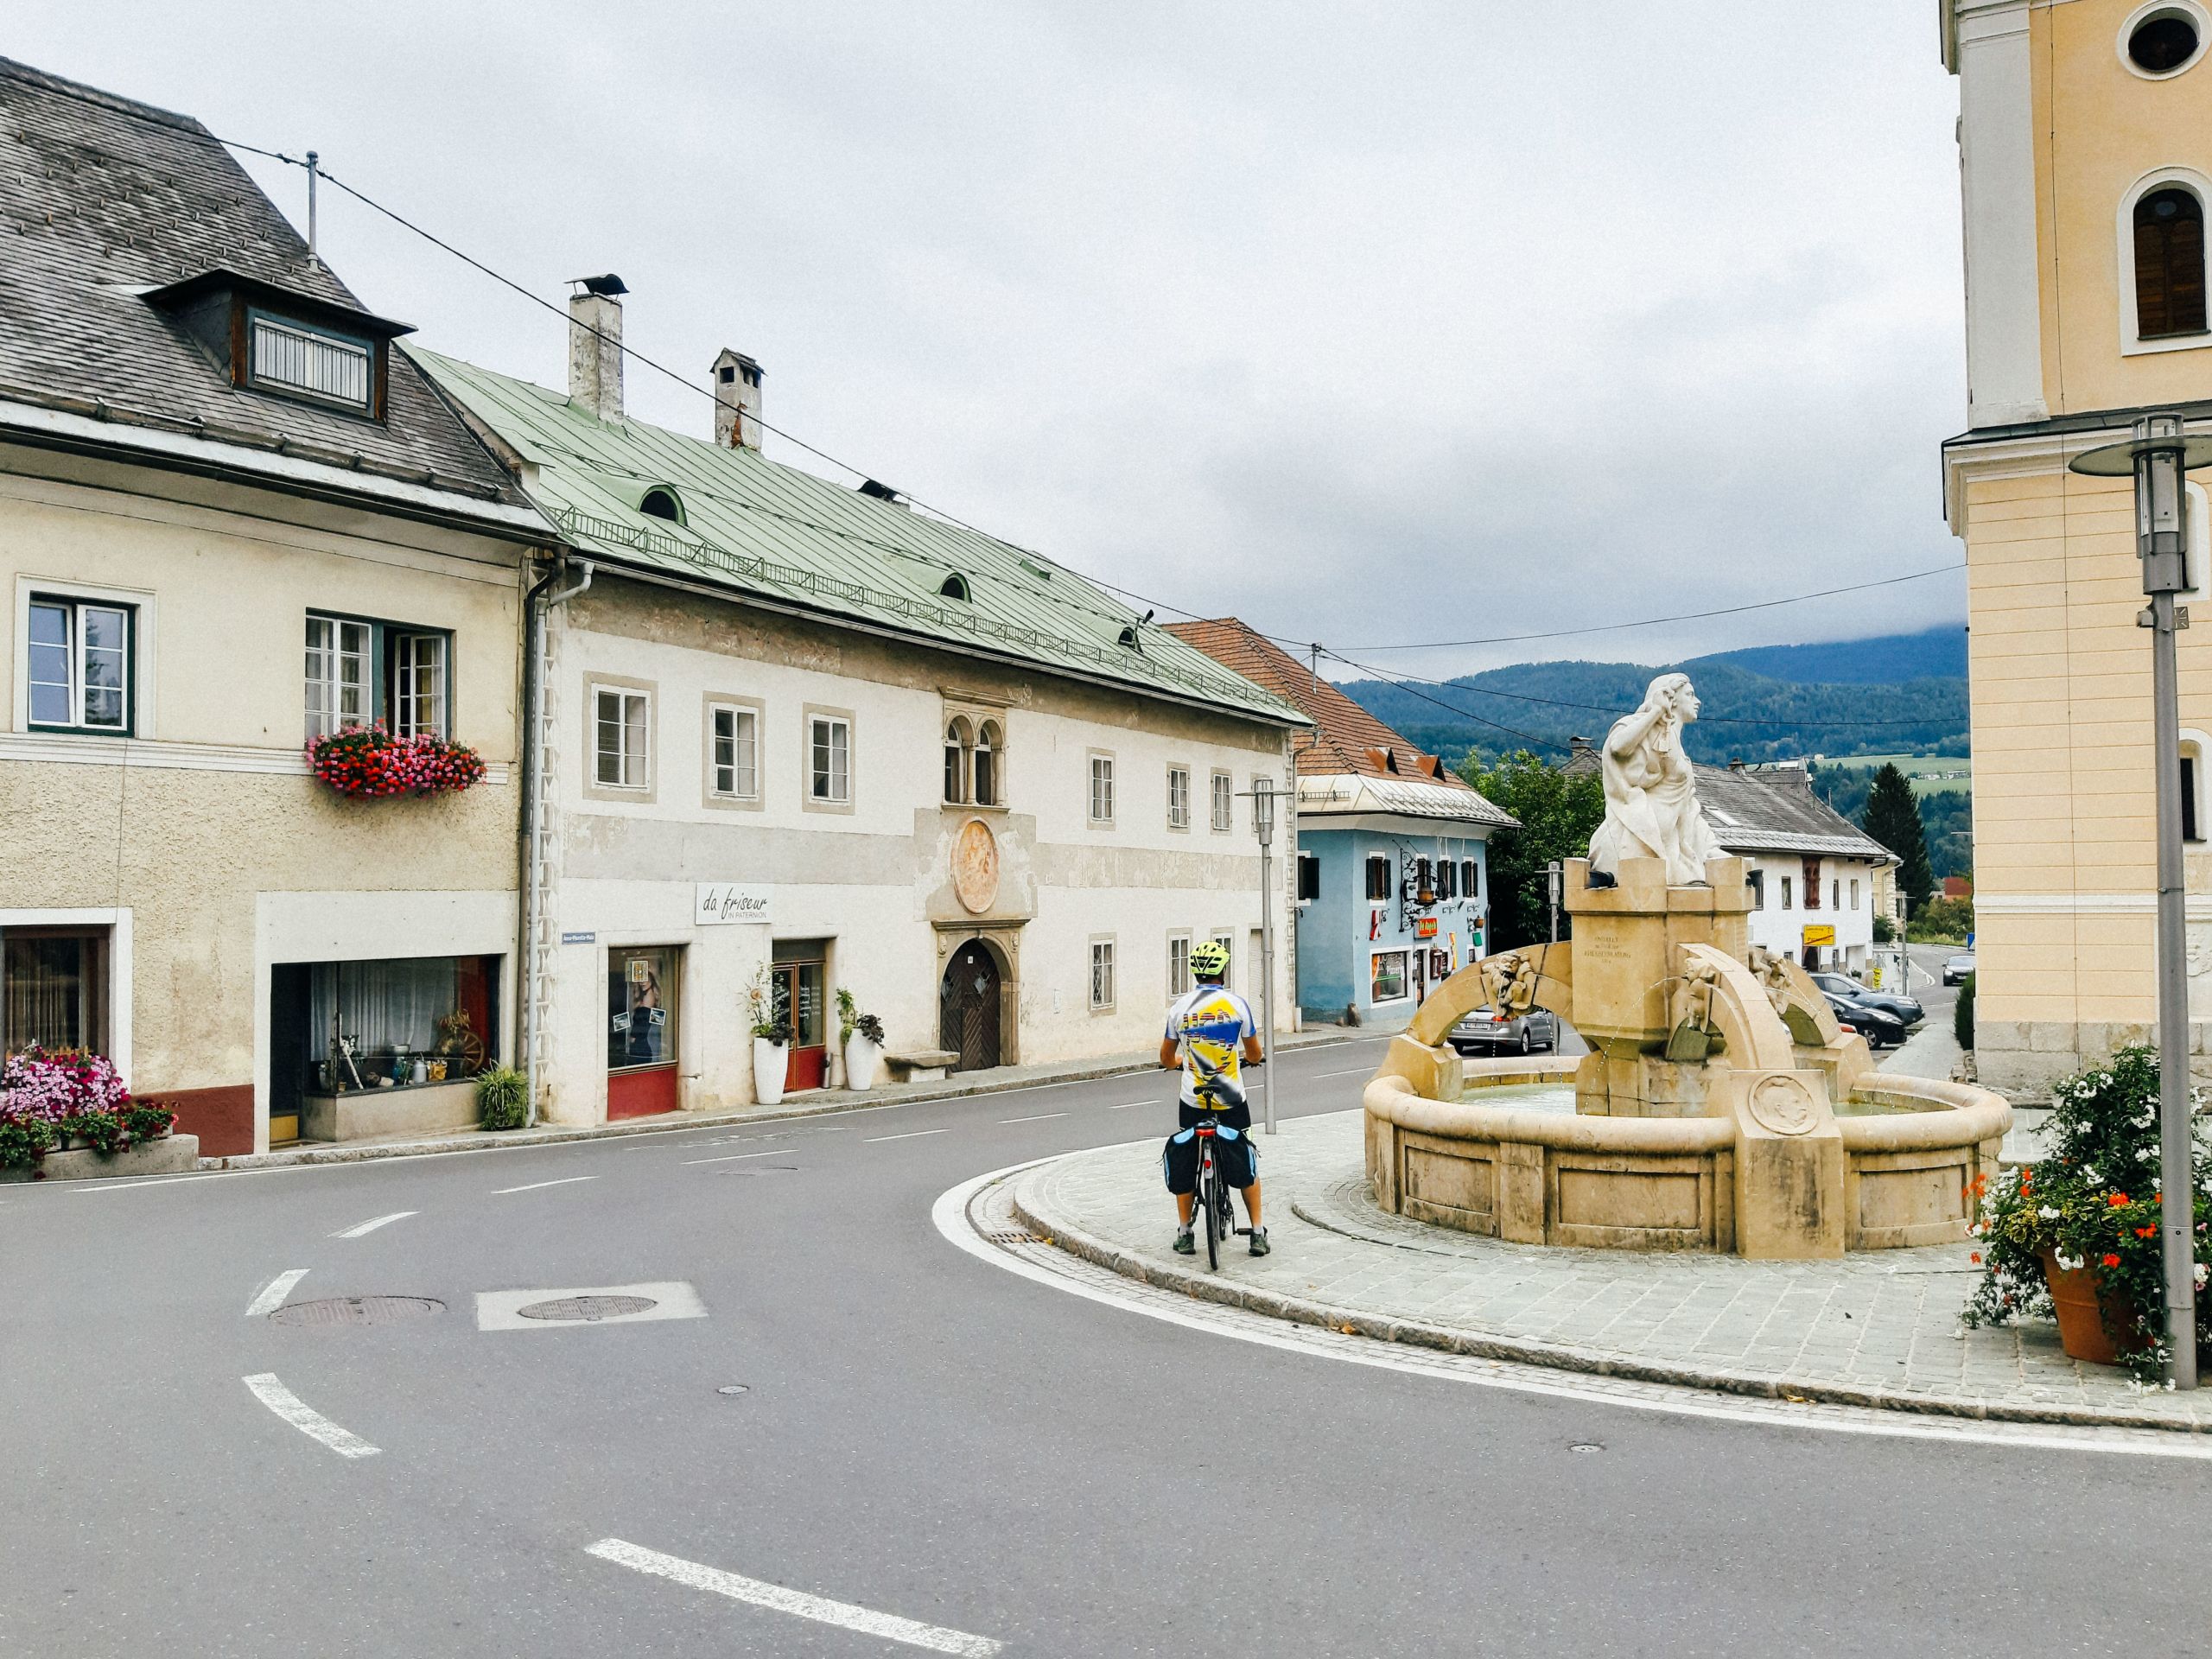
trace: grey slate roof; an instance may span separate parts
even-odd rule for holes
[[[521,506],[525,499],[402,352],[390,352],[387,420],[381,423],[237,386],[207,355],[139,296],[143,291],[219,266],[350,309],[365,309],[321,263],[220,143],[199,122],[0,60],[0,399],[232,442],[245,451],[276,451],[420,484],[478,500]]]
[[[1732,854],[1780,853],[1863,859],[1876,862],[1895,862],[1895,855],[1818,798],[1811,790],[1808,774],[1794,766],[1738,769],[1696,764],[1694,769],[1700,812],[1723,849]],[[1561,769],[1571,776],[1599,772],[1602,765],[1596,747],[1577,739],[1572,757]]]

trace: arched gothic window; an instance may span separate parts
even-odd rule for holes
[[[2204,333],[2207,324],[2203,205],[2193,191],[2178,186],[2169,186],[2148,193],[2136,203],[2133,212],[2133,251],[2138,336],[2143,339]]]
[[[969,763],[973,744],[971,728],[964,717],[956,717],[948,724],[944,741],[944,801],[949,804],[964,804],[969,798]]]
[[[999,805],[1001,758],[1003,752],[1003,744],[999,725],[995,721],[986,721],[980,726],[972,759],[972,779],[975,804],[981,805]]]

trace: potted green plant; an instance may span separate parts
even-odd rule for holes
[[[856,1091],[868,1091],[874,1084],[886,1040],[884,1030],[879,1016],[859,1011],[851,990],[841,987],[836,993],[847,1087]]]
[[[2141,1381],[2157,1382],[2169,1357],[2160,1229],[2166,1194],[2160,1190],[2159,1082],[2156,1051],[2138,1045],[2120,1050],[2111,1062],[2054,1084],[2044,1157],[1969,1191],[1979,1202],[1974,1259],[1983,1271],[1962,1317],[1968,1325],[1999,1325],[2026,1315],[2055,1314],[2066,1353],[2083,1362],[2124,1365]],[[2212,1333],[2212,1300],[2202,1295],[2212,1262],[2212,1147],[2201,1124],[2195,1130],[2190,1193],[2200,1347]]]
[[[526,1075],[517,1068],[500,1066],[479,1074],[475,1093],[482,1128],[490,1130],[507,1130],[523,1128],[528,1116],[528,1085]]]
[[[778,1008],[768,965],[762,964],[747,989],[748,1019],[753,1044],[753,1066],[756,1103],[764,1106],[779,1105],[784,1095],[789,1049],[794,1035],[786,1013]]]

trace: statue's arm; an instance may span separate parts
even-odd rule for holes
[[[1617,722],[1607,735],[1606,751],[1617,759],[1624,759],[1640,745],[1661,717],[1662,711],[1656,709],[1638,710]]]

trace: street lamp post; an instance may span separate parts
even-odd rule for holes
[[[1250,795],[1254,826],[1260,849],[1260,885],[1262,901],[1262,1052],[1268,1064],[1262,1069],[1260,1077],[1265,1130],[1271,1137],[1277,1130],[1272,1084],[1275,1045],[1274,997],[1274,975],[1272,858],[1275,797],[1270,779],[1255,777]]]
[[[2189,620],[2175,595],[2188,589],[2185,471],[2212,460],[2212,439],[2187,439],[2179,414],[2160,412],[2136,420],[2130,441],[2091,450],[2069,464],[2075,472],[2098,476],[2133,476],[2143,587],[2150,603],[2137,619],[2152,635],[2157,848],[2158,1043],[2160,1069],[2162,1250],[2170,1346],[2169,1382],[2178,1390],[2197,1387],[2193,1235],[2194,1186],[2191,1126],[2176,631]]]

